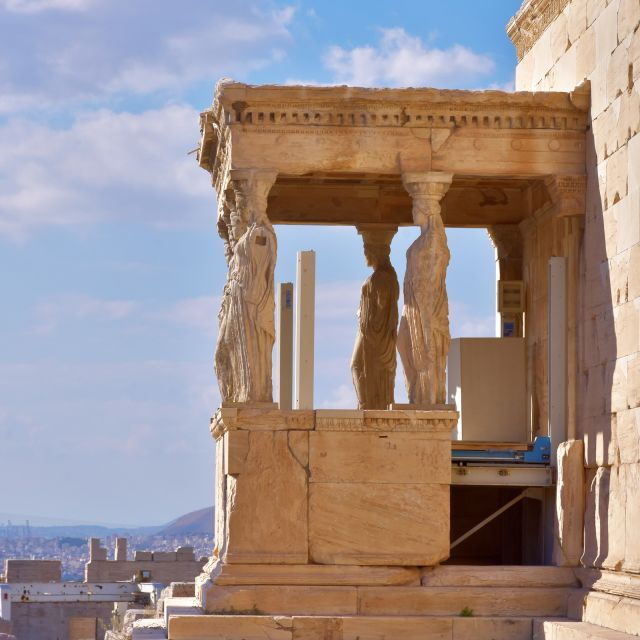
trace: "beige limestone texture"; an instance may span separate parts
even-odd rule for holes
[[[566,7],[567,21],[567,28],[569,40],[571,44],[575,44],[585,31],[587,24],[587,0],[574,0]]]
[[[341,586],[275,586],[271,585],[231,586],[222,586],[214,585],[206,590],[206,599],[202,604],[207,612],[226,614],[256,613],[284,615],[351,615],[357,613],[357,591],[355,587]]]
[[[555,21],[550,25],[550,42],[552,58],[552,62],[555,63],[560,59],[570,46],[568,31],[568,21],[565,13],[561,13]]]
[[[557,544],[554,548],[554,564],[561,566],[575,566],[579,564],[583,549],[584,509],[584,442],[580,440],[570,440],[559,445],[557,452],[556,514],[557,532]]]
[[[428,434],[383,432],[373,433],[313,432],[309,434],[310,474],[310,483],[404,483],[447,484],[450,479],[450,446],[447,440],[435,440]]]
[[[640,3],[635,0],[572,0],[563,8],[552,2],[530,2],[523,6],[519,19],[533,33],[516,75],[518,89],[532,89],[544,77],[548,90],[571,89],[571,85],[560,84],[562,59],[575,50],[576,61],[574,87],[586,79],[590,82],[594,147],[587,147],[587,193],[585,229],[579,285],[580,299],[578,328],[579,356],[577,395],[577,434],[585,439],[586,484],[584,565],[633,572],[637,566],[637,492],[638,426],[633,409],[638,406],[638,361],[640,345],[639,307],[640,275],[640,202],[638,198],[640,156],[638,78],[640,70]],[[539,37],[545,23],[556,36],[563,31],[564,19],[559,13],[566,14],[570,49],[545,71],[535,72],[535,59],[548,59],[550,38]],[[525,264],[525,282],[536,287]],[[543,7],[550,9],[544,16],[536,12]]]
[[[532,619],[517,617],[493,618],[465,617],[457,617],[452,619],[452,639],[457,640],[477,640],[481,638],[487,638],[505,640],[530,640],[532,632]]]
[[[327,483],[311,483],[309,487],[309,552],[311,561],[324,564],[399,565],[416,566],[433,565],[447,558],[449,554],[449,485],[427,484]]]
[[[223,436],[225,432],[232,430],[263,431],[304,430],[315,429],[315,412],[308,410],[299,410],[281,411],[275,407],[256,407],[252,405],[228,407],[223,405],[212,419],[211,424],[211,431],[214,438],[218,439]]]
[[[453,623],[451,619],[418,617],[413,618],[370,617],[310,617],[294,616],[293,621],[293,640],[387,640],[391,638],[402,638],[402,640],[423,640],[427,637],[431,640],[448,640],[453,637]]]
[[[224,438],[223,452],[224,458],[223,469],[225,474],[230,475],[237,475],[243,472],[245,468],[245,464],[249,451],[249,432],[237,430],[225,433]]]
[[[508,587],[516,588],[521,587],[575,587],[579,585],[573,569],[567,567],[547,566],[490,566],[480,567],[465,565],[440,565],[442,566],[422,568],[422,586],[441,586]]]
[[[218,615],[216,616],[182,616],[170,618],[168,629],[168,640],[226,640],[230,638],[241,638],[245,640],[292,640],[292,622],[290,617],[278,616],[273,617],[252,615]]]
[[[105,582],[130,581],[142,571],[149,572],[150,580],[164,584],[168,584],[174,581],[193,581],[198,574],[202,571],[206,561],[197,559],[183,560],[177,559],[174,552],[173,558],[159,555],[148,560],[110,561],[89,561],[85,566],[85,582]]]
[[[224,549],[224,560],[230,563],[306,563],[308,555],[307,528],[307,474],[304,460],[299,460],[289,440],[294,440],[299,450],[305,448],[293,432],[281,431],[250,431],[249,444],[243,471],[237,476],[226,476],[226,542],[217,545]]]
[[[585,515],[584,548],[581,563],[585,566],[601,566],[606,556],[608,549],[608,500],[610,485],[610,477],[611,473],[608,467],[599,466],[596,470],[587,475],[587,489]]]
[[[20,583],[43,582],[62,582],[62,564],[60,560],[11,559],[7,558],[4,563],[4,578],[6,582]]]
[[[533,624],[533,640],[633,640],[634,636],[600,626],[584,622],[576,621],[554,620],[534,619]]]
[[[584,107],[580,101],[561,94],[536,95],[489,92],[442,91],[427,89],[386,90],[337,87],[253,87],[224,80],[217,85],[215,104],[202,117],[202,140],[198,156],[201,166],[213,172],[215,185],[220,193],[227,189],[228,171],[235,168],[264,167],[286,174],[299,175],[316,171],[372,171],[389,173],[400,172],[399,155],[405,171],[447,171],[462,174],[486,173],[489,166],[495,175],[505,171],[517,176],[516,165],[520,164],[520,174],[548,175],[555,172],[576,174],[584,170],[584,161],[578,159],[577,148],[570,142],[576,127],[584,134],[584,121],[578,115]],[[533,155],[526,152],[530,136],[548,141],[554,138],[560,146],[535,145],[549,151]],[[556,129],[552,137],[549,130],[535,127],[535,133],[521,134],[534,124],[530,119],[532,108],[544,124]],[[512,146],[511,139],[520,138],[522,143]],[[569,117],[565,121],[559,113],[564,109]],[[456,121],[456,130],[450,131],[451,121]],[[287,146],[282,140],[283,134],[291,144]],[[369,135],[377,129],[380,135]],[[380,126],[387,129],[382,136]]]
[[[591,591],[585,598],[583,620],[590,623],[635,635],[640,635],[640,600],[636,598],[628,598],[610,594]]]
[[[358,313],[358,329],[351,364],[352,375],[358,401],[358,409],[387,409],[394,401],[395,376],[396,372],[396,354],[399,287],[396,273],[390,261],[390,249],[391,241],[397,230],[395,226],[389,228],[377,225],[360,225],[358,229],[363,238],[365,256],[367,265],[373,268],[373,272],[362,286]]]
[[[429,434],[431,438],[439,440],[451,440],[451,432],[457,421],[458,415],[454,407],[426,411],[420,410],[407,410],[401,409],[385,411],[315,410],[315,427],[316,431],[383,432],[416,432]]]
[[[475,616],[565,616],[567,609],[567,599],[571,590],[564,588],[526,588],[516,589],[509,587],[457,587],[371,587],[359,589],[359,613],[366,615],[458,615],[466,607],[472,609]]]
[[[630,357],[627,363],[627,401],[630,408],[638,408],[640,405],[640,354],[636,354]]]
[[[212,570],[217,585],[297,585],[320,586],[371,586],[394,585],[412,585],[416,586],[420,584],[420,570],[414,567],[359,566],[331,565],[249,565],[231,564],[218,566]]]

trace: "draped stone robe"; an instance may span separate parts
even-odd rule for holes
[[[387,263],[377,268],[362,286],[360,306],[358,313],[359,327],[352,358],[352,374],[360,409],[386,409],[394,400],[394,391],[396,367],[396,349],[399,289],[396,272],[391,265]]]
[[[215,368],[223,400],[237,402],[272,402],[272,352],[275,339],[273,282],[277,248],[276,236],[269,222],[259,221],[251,224],[235,245],[229,266],[229,276],[224,292],[219,318],[219,331],[215,359]]]
[[[446,359],[450,343],[446,273],[450,257],[443,224],[439,215],[427,215],[421,234],[407,250],[407,266],[404,282],[404,308],[399,330],[398,347],[403,364],[408,394],[410,403],[423,406],[446,403]]]

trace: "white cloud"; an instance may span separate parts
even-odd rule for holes
[[[491,337],[495,336],[495,316],[492,314],[478,314],[471,305],[460,301],[450,301],[450,315],[451,333],[452,337]]]
[[[238,75],[242,80],[251,70],[262,68],[283,57],[283,52],[292,42],[289,26],[295,13],[294,6],[282,6],[270,9],[252,0],[238,0],[233,3],[203,3],[198,0],[183,0],[179,3],[150,0],[111,0],[104,2],[93,0],[0,0],[6,10],[0,22],[0,36],[5,54],[0,66],[0,113],[11,114],[22,107],[46,112],[71,106],[95,106],[133,94],[138,96],[161,92],[174,98],[199,82],[207,81],[212,85],[218,77]],[[40,14],[46,9],[66,9],[47,12],[46,19],[26,14]]]
[[[33,14],[48,10],[60,10],[83,11],[94,5],[96,0],[0,0],[0,6],[11,12]]]
[[[436,86],[458,84],[467,79],[487,74],[494,70],[495,64],[490,56],[476,53],[466,47],[457,44],[447,49],[430,48],[418,37],[410,35],[401,27],[381,29],[382,36],[377,47],[368,45],[347,49],[337,46],[330,47],[325,59],[326,66],[333,71],[337,82],[358,86]]]
[[[330,282],[318,282],[316,289],[316,299],[315,303],[316,313],[319,323],[327,320],[346,319],[351,320],[355,329],[356,323],[356,313],[358,308],[362,283],[358,281],[334,281]]]
[[[95,322],[112,322],[129,321],[129,327],[136,326],[143,327],[147,332],[155,328],[184,327],[195,330],[201,335],[210,338],[217,333],[217,315],[220,303],[220,296],[199,296],[161,303],[128,299],[106,299],[77,294],[62,294],[48,297],[37,305],[34,310],[35,323],[30,332],[34,334],[47,335],[74,321],[89,322],[95,327]]]
[[[106,320],[121,320],[131,315],[138,305],[133,300],[101,299],[80,295],[66,294],[49,298],[38,305],[35,311],[37,320],[32,332],[38,334],[51,334],[61,323],[76,319],[94,318]]]
[[[488,88],[492,90],[502,91],[509,92],[515,92],[515,80],[510,80],[503,83],[491,83]]]
[[[0,126],[0,146],[4,151],[0,158],[0,233],[15,241],[20,241],[39,228],[50,226],[80,225],[103,220],[121,220],[147,223],[158,226],[191,226],[209,223],[215,204],[215,194],[206,175],[187,152],[193,148],[199,135],[197,110],[187,106],[171,105],[166,107],[137,114],[119,113],[104,109],[83,114],[67,129],[58,129],[23,119],[12,119]]]
[[[357,408],[358,403],[355,391],[352,385],[343,384],[334,389],[330,393],[330,397],[321,404],[322,408],[352,409]]]
[[[221,296],[198,296],[200,297],[188,298],[177,301],[166,310],[160,313],[160,317],[165,319],[173,323],[195,329],[208,336],[212,336],[217,333],[218,325],[217,316],[219,309],[221,300]]]

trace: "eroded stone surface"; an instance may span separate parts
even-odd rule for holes
[[[310,483],[411,483],[448,484],[450,480],[450,445],[448,440],[435,440],[428,434],[381,432],[372,434],[364,432],[348,433],[349,432],[311,432],[309,441],[310,459]]]
[[[226,541],[224,559],[229,563],[305,563],[308,557],[307,530],[307,474],[304,460],[299,460],[289,442],[290,431],[251,431],[249,435],[249,444],[243,470],[238,476],[226,476]]]
[[[355,587],[313,586],[225,586],[213,585],[207,591],[204,606],[208,613],[234,614],[325,615],[352,615],[357,613],[357,592]]]
[[[230,638],[248,640],[292,640],[292,621],[290,617],[273,617],[253,615],[220,615],[216,616],[185,616],[175,617],[170,620],[168,630],[168,640],[226,640]]]
[[[435,640],[448,640],[452,639],[453,625],[451,619],[425,618],[354,617],[332,618],[321,618],[301,617],[295,616],[293,620],[293,640],[325,640],[329,639],[352,640],[387,640],[391,638],[396,638],[404,640],[423,640],[427,638]]]
[[[447,558],[449,553],[449,485],[350,483],[311,483],[309,499],[309,548],[311,561],[323,564],[401,565],[416,566],[433,565]]]
[[[372,587],[359,589],[359,610],[361,614],[370,615],[458,615],[466,607],[472,610],[475,616],[566,616],[569,589],[557,588],[523,588],[519,589],[490,587],[435,587],[431,588],[401,587]]]
[[[420,585],[420,570],[415,567],[357,566],[308,564],[304,565],[251,565],[231,564],[218,567],[214,572],[214,583],[221,585],[298,585],[321,586],[347,586]]]
[[[452,619],[453,627],[453,640],[477,640],[481,638],[494,638],[502,640],[530,640],[532,631],[532,620],[529,618],[519,618],[509,617],[500,619],[492,618],[466,617],[457,617]]]
[[[584,488],[584,444],[582,440],[572,440],[560,444],[557,453],[556,518],[558,530],[558,544],[554,549],[554,560],[556,565],[578,566],[583,549]]]

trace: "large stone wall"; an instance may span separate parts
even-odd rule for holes
[[[71,618],[84,618],[88,624],[91,618],[96,619],[96,640],[103,640],[106,629],[110,626],[113,603],[107,602],[59,602],[39,603],[33,602],[31,603],[13,603],[11,612],[12,618],[13,634],[20,640],[58,640],[70,638],[70,630],[73,626]]]
[[[115,560],[107,560],[107,550],[101,546],[99,538],[91,538],[89,542],[90,554],[90,559],[85,568],[85,582],[106,582],[125,581],[137,579],[168,584],[172,582],[192,582],[201,571],[207,559],[196,560],[192,547],[181,547],[172,552],[166,552],[136,551],[133,561],[127,559],[127,541],[124,537],[116,539]]]
[[[5,581],[8,583],[29,583],[38,582],[42,583],[51,582],[61,582],[62,579],[61,560],[31,560],[7,559],[5,562]]]
[[[508,28],[521,57],[516,71],[516,90],[568,91],[590,80],[592,101],[587,153],[587,196],[577,298],[577,396],[576,435],[584,439],[586,475],[586,505],[583,565],[635,572],[640,571],[640,498],[640,133],[640,2],[636,0],[529,0]],[[529,299],[529,315],[534,315],[529,355],[543,354],[547,341],[534,316],[546,313],[545,288],[542,282],[530,289],[538,291],[539,300]],[[553,231],[537,225],[535,240],[525,238],[525,270],[541,270],[531,255],[545,243],[557,256]],[[533,369],[542,390],[546,383],[544,363]],[[538,400],[540,423],[545,422],[545,398]]]

